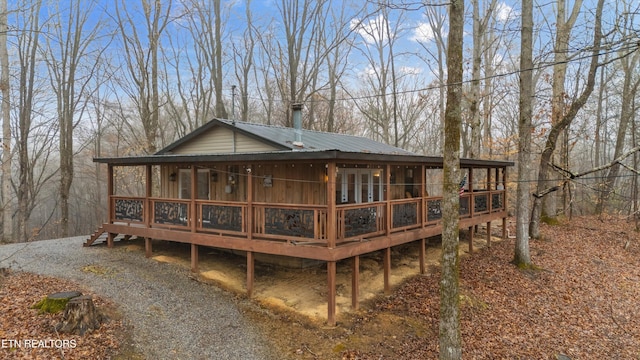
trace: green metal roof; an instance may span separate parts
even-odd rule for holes
[[[301,129],[301,146],[294,144],[296,137],[296,129],[285,127],[219,119],[214,119],[152,155],[116,157],[104,157],[94,158],[95,162],[116,165],[140,165],[190,163],[271,161],[279,162],[284,161],[304,161],[325,160],[391,163],[397,164],[401,163],[422,164],[429,166],[438,167],[442,166],[443,158],[438,156],[427,156],[414,153],[399,148],[362,137]],[[215,127],[225,127],[273,147],[278,150],[264,152],[242,153],[181,154],[171,153],[174,149],[194,139]],[[493,160],[469,159],[460,159],[461,168],[476,167],[502,167],[513,166],[513,162]]]
[[[351,152],[404,155],[417,155],[411,152],[363,137],[300,129],[301,145],[295,144],[297,129],[286,127],[218,119],[214,119],[156,153],[157,155],[170,154],[173,149],[218,126],[227,128],[283,150],[298,151],[324,151],[335,150],[343,152]]]

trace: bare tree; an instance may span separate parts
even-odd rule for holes
[[[469,157],[474,158],[478,158],[481,153],[482,124],[481,122],[480,105],[481,97],[480,93],[482,56],[485,46],[484,41],[486,38],[487,27],[492,17],[493,10],[496,8],[497,0],[490,0],[489,4],[485,10],[483,16],[480,15],[480,5],[479,0],[472,0],[473,43],[472,54],[472,76],[470,85],[471,91],[469,102],[469,125],[471,129],[471,142],[470,146]],[[485,64],[489,68],[492,64]]]
[[[13,184],[16,194],[18,207],[17,212],[17,233],[14,238],[19,241],[26,241],[35,237],[40,229],[51,215],[46,215],[30,233],[29,229],[29,220],[34,209],[38,203],[38,197],[43,187],[55,174],[58,169],[53,169],[48,165],[53,152],[57,127],[46,115],[47,111],[36,106],[45,106],[49,99],[42,99],[43,91],[45,87],[42,78],[36,76],[40,63],[40,37],[43,32],[40,20],[42,1],[35,1],[15,14],[22,17],[24,28],[17,32],[17,50],[19,77],[17,89],[18,94],[16,103],[17,121],[14,132],[18,158],[18,175],[17,184]]]
[[[132,83],[132,88],[124,89],[128,94],[130,98],[136,105],[138,115],[144,130],[146,143],[144,147],[146,153],[155,153],[157,149],[157,141],[159,122],[159,64],[158,58],[161,36],[170,20],[171,2],[158,0],[139,0],[142,7],[142,16],[145,27],[140,27],[140,17],[130,13],[133,4],[125,0],[116,2],[117,25],[122,39],[122,46],[124,51],[126,67]],[[146,42],[142,39],[146,36]]]
[[[540,221],[542,214],[542,202],[544,197],[541,193],[544,189],[549,188],[550,170],[550,163],[556,147],[558,138],[563,131],[568,128],[588,99],[594,89],[602,36],[601,27],[603,0],[598,0],[594,21],[594,36],[591,50],[590,63],[585,86],[580,94],[571,104],[568,108],[564,109],[564,84],[555,86],[556,82],[565,82],[566,62],[566,58],[556,59],[554,65],[561,61],[565,66],[558,69],[554,68],[554,96],[557,96],[556,91],[561,92],[558,99],[554,99],[561,102],[558,109],[554,111],[552,106],[552,117],[557,116],[557,120],[553,122],[540,158],[537,187],[537,193],[534,199],[529,233],[531,237],[536,238],[540,237],[539,228]],[[565,29],[562,25],[557,31],[556,47],[568,46],[563,44],[568,41],[568,34],[564,34],[565,31],[570,31],[570,27]],[[555,217],[555,203],[550,201],[550,207],[544,215]],[[578,1],[573,5],[579,5],[582,1]],[[556,79],[556,71],[561,72]],[[577,12],[574,7],[573,13]],[[564,49],[560,51],[567,53]],[[556,90],[556,86],[561,90]],[[570,20],[571,25],[573,20]]]
[[[241,47],[233,47],[236,81],[239,85],[240,107],[239,105],[240,119],[243,121],[248,121],[250,109],[249,98],[249,86],[251,82],[251,78],[252,71],[255,66],[254,54],[256,46],[256,42],[253,23],[253,16],[251,10],[251,0],[248,0],[245,5],[245,13],[246,27],[243,34]],[[236,105],[233,103],[232,108]]]
[[[13,233],[13,210],[11,198],[12,153],[11,140],[11,114],[9,65],[9,57],[7,47],[8,15],[7,0],[0,0],[0,90],[2,94],[2,103],[1,107],[3,123],[2,152],[2,205],[0,209],[2,214],[2,241],[8,241],[12,239]]]
[[[202,83],[198,83],[198,87],[203,87],[205,98],[207,90],[213,93],[214,105],[213,107],[215,116],[219,118],[228,118],[228,114],[224,102],[223,73],[223,47],[224,27],[226,22],[223,18],[223,11],[220,0],[207,1],[195,0],[190,0],[188,3],[187,15],[189,29],[193,40],[195,44],[195,50],[198,54],[198,62],[197,67],[202,72],[197,75],[202,76]],[[225,19],[228,16],[224,14]]]
[[[620,66],[622,71],[623,78],[619,120],[615,141],[613,158],[618,159],[623,153],[627,139],[629,126],[634,122],[637,107],[636,103],[637,93],[640,86],[640,76],[638,73],[638,67],[640,63],[640,49],[636,48],[631,54],[625,55],[626,49],[621,52]],[[596,205],[596,213],[601,214],[606,207],[609,198],[614,190],[614,186],[620,170],[620,163],[615,163],[609,168],[604,181],[599,199]],[[628,17],[631,12],[625,11],[623,17]],[[620,26],[621,29],[628,29],[628,26]],[[629,34],[623,34],[625,38]]]
[[[90,46],[95,42],[101,22],[97,22],[89,29],[88,22],[94,6],[91,2],[72,2],[67,9],[60,9],[47,24],[48,37],[45,58],[49,72],[49,77],[51,88],[55,94],[59,128],[60,180],[59,193],[60,223],[61,237],[69,237],[69,202],[70,190],[74,177],[74,131],[85,111],[87,104],[85,100],[94,89],[89,88],[90,81],[104,49],[91,49]],[[90,61],[89,55],[94,55]],[[95,54],[89,53],[96,50]]]
[[[445,69],[446,63],[446,44],[445,40],[446,32],[445,28],[446,24],[446,7],[442,6],[426,6],[424,12],[427,22],[419,26],[416,30],[415,40],[422,50],[418,56],[431,70],[435,75],[437,80],[433,85],[438,91],[438,97],[439,101],[437,107],[439,119],[438,130],[437,136],[432,140],[436,142],[437,148],[441,148],[440,139],[444,138],[443,134],[446,100],[446,73]],[[432,41],[435,45],[435,49],[429,46]]]
[[[329,0],[314,1],[310,0],[280,0],[276,2],[277,9],[276,17],[279,27],[269,27],[270,36],[260,38],[262,50],[267,52],[268,70],[273,78],[266,80],[272,81],[279,94],[282,102],[281,110],[284,115],[283,125],[292,126],[292,119],[288,103],[301,103],[314,94],[318,86],[313,85],[317,80],[320,66],[324,63],[325,52],[318,51],[326,44],[320,44],[319,37],[323,30],[327,10],[331,4]],[[283,40],[279,41],[278,37],[272,35],[279,34],[279,30],[283,31]],[[338,39],[328,41],[329,44],[335,44]],[[264,42],[271,39],[271,43]]]
[[[392,11],[383,4],[375,17],[355,24],[354,29],[363,39],[363,45],[358,48],[368,62],[366,71],[362,74],[361,79],[364,84],[362,92],[360,96],[361,100],[356,100],[356,105],[362,114],[367,118],[372,136],[375,139],[399,147],[400,136],[398,106],[398,98],[399,74],[395,67],[396,59],[394,53],[394,48],[403,31],[404,17],[404,12],[397,12],[397,17],[392,19]]]
[[[443,154],[443,163],[442,238],[442,276],[440,284],[439,358],[445,360],[462,358],[462,345],[460,325],[459,274],[459,209],[460,155],[460,138],[462,118],[463,44],[464,12],[464,0],[453,0],[449,6],[449,28],[447,58],[447,101],[445,115],[445,136]]]

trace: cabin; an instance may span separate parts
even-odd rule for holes
[[[246,254],[247,267],[246,282],[247,296],[252,295],[256,255],[277,256],[327,263],[327,322],[334,326],[336,310],[336,262],[352,258],[352,306],[358,308],[359,261],[361,256],[383,250],[385,291],[389,291],[391,247],[417,241],[421,247],[421,272],[424,272],[424,239],[441,234],[442,169],[443,158],[419,155],[362,137],[306,130],[301,127],[301,105],[294,108],[294,128],[219,119],[214,119],[152,155],[94,158],[95,162],[106,164],[108,169],[108,219],[84,244],[89,246],[102,236],[111,248],[117,236],[145,238],[145,256],[152,256],[152,239],[187,243],[191,245],[191,269],[198,272],[198,254],[201,247],[214,247]],[[490,238],[492,221],[501,220],[503,238],[505,234],[507,212],[506,195],[507,169],[514,164],[506,161],[462,159],[460,165],[465,178],[461,181],[460,210],[460,227],[471,229],[480,224],[486,224]],[[131,181],[131,169],[141,175],[134,179],[143,190],[134,196],[120,192],[122,181]]]

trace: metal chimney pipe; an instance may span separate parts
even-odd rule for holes
[[[296,146],[303,147],[302,136],[302,110],[303,104],[299,103],[292,104],[293,118],[293,122],[295,134],[295,140],[293,144]]]

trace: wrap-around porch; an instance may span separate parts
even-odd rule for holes
[[[395,163],[339,161],[267,162],[253,162],[215,163],[203,158],[189,163],[167,156],[161,161],[153,159],[108,161],[108,219],[88,241],[88,246],[105,232],[108,246],[112,248],[116,235],[137,236],[145,239],[145,252],[148,257],[152,254],[152,239],[191,243],[191,270],[197,273],[199,247],[205,246],[246,252],[247,265],[246,284],[247,295],[251,296],[254,285],[255,254],[259,253],[322,261],[327,263],[327,323],[335,324],[336,306],[335,301],[336,261],[352,258],[352,307],[358,308],[358,284],[360,256],[380,250],[384,250],[384,290],[389,292],[391,247],[415,241],[420,243],[420,272],[424,272],[424,239],[441,234],[441,196],[436,189],[441,188],[441,163],[430,161]],[[492,161],[464,160],[462,166],[464,177],[460,199],[460,226],[473,232],[476,225],[485,224],[490,243],[492,221],[502,220],[502,238],[506,236],[507,200],[506,194],[507,168],[511,163]],[[120,194],[116,185],[117,170],[133,166],[143,173],[144,194]],[[472,239],[468,250],[473,251]],[[281,199],[293,199],[285,203]]]

